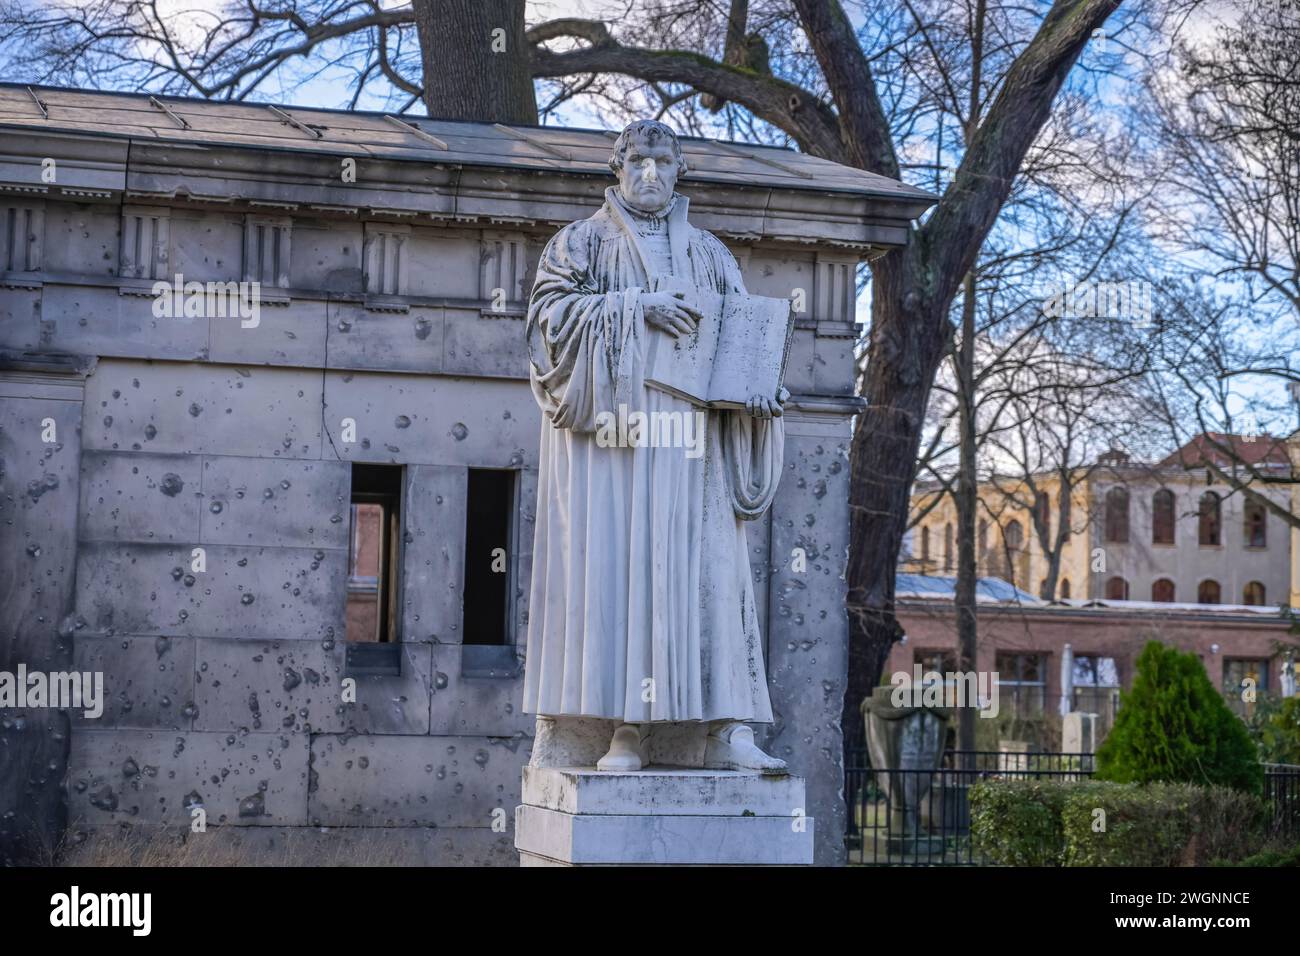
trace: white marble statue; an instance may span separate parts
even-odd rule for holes
[[[687,289],[745,293],[737,263],[721,241],[687,222],[687,199],[673,190],[685,164],[675,134],[663,123],[639,120],[618,137],[609,163],[619,178],[596,215],[563,227],[548,243],[539,263],[526,317],[532,388],[543,413],[523,710],[539,715],[533,765],[571,759],[575,747],[555,742],[566,735],[600,741],[599,770],[633,771],[651,763],[780,772],[785,764],[757,748],[749,722],[772,722],[743,521],[759,518],[772,501],[783,461],[782,405],[789,393],[751,396],[743,410],[703,408],[644,383],[645,355],[650,335],[689,335],[703,316]],[[609,427],[620,414],[643,413],[651,426],[641,433]],[[700,728],[698,746],[690,743],[692,728]]]

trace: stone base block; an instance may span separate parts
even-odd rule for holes
[[[515,843],[522,865],[806,865],[812,862],[814,822],[804,814],[804,783],[800,777],[724,771],[651,767],[634,773],[603,773],[590,768],[524,768],[522,805],[516,809]]]

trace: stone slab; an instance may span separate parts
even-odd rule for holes
[[[793,775],[765,775],[732,771],[684,768],[668,770],[659,768],[627,773],[608,773],[586,768],[551,768],[525,767],[523,773],[523,804],[570,814],[702,816],[779,816],[789,820],[797,812],[806,812],[803,779]]]
[[[345,675],[345,644],[340,641],[199,639],[195,652],[194,699],[198,709],[196,730],[226,731],[247,729],[309,734],[334,733],[426,734],[429,730],[429,645],[403,644],[400,676],[355,676],[355,701],[344,702],[340,683]]]
[[[86,716],[84,710],[72,710],[70,714],[75,733],[84,728],[131,728],[185,731],[193,729],[193,711],[195,676],[195,642],[192,638],[161,636],[149,637],[117,636],[109,638],[76,634],[73,649],[75,671],[103,674],[103,713],[97,718]]]
[[[450,827],[487,828],[506,825],[519,798],[520,767],[528,760],[527,738],[497,738],[482,736],[416,736],[314,734],[311,738],[313,785],[310,797],[310,820],[314,825],[360,827]]]
[[[784,816],[686,816],[661,814],[623,815],[571,814],[523,804],[516,809],[516,848],[522,853],[572,865],[807,865],[813,861],[813,819]]]
[[[201,471],[199,458],[185,455],[155,455],[142,453],[86,451],[82,457],[80,493],[80,536],[83,541],[100,541],[196,543],[199,536],[201,512]]]
[[[209,825],[225,823],[240,826],[306,825],[309,760],[308,738],[269,733],[246,734],[82,729],[72,737],[69,759],[68,816],[72,824],[153,823],[188,826],[195,801],[204,807]]]

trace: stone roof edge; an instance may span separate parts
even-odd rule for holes
[[[350,190],[333,178],[344,155],[286,151],[309,173],[282,171],[270,175],[253,157],[268,150],[241,144],[202,145],[106,136],[97,133],[35,130],[27,126],[0,123],[0,129],[27,132],[26,141],[6,138],[0,149],[0,194],[74,201],[166,202],[284,210],[435,222],[451,220],[551,227],[584,216],[598,206],[609,176],[552,168],[426,162],[416,165],[389,157],[367,159],[372,171]],[[789,186],[686,178],[682,185],[701,217],[700,226],[739,241],[772,241],[838,247],[861,254],[897,246],[924,205],[910,199]],[[53,183],[42,182],[42,161],[54,158],[58,171]]]

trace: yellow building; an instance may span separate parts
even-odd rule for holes
[[[999,577],[1039,597],[1049,576],[1051,552],[1059,553],[1057,584],[1049,598],[1086,597],[1089,561],[1090,498],[1088,480],[1071,477],[1068,483],[1072,489],[1066,538],[1059,544],[1061,477],[1044,475],[1035,477],[1032,489],[1027,482],[1001,478],[979,484],[977,492],[979,499],[976,522],[976,555],[980,577]],[[911,501],[914,522],[900,562],[900,570],[921,574],[945,576],[956,575],[958,515],[953,498],[936,483],[917,482]],[[1050,547],[1043,548],[1044,535]]]
[[[1045,599],[1095,599],[1187,604],[1300,605],[1300,531],[1257,499],[1219,480],[1207,462],[1229,469],[1224,450],[1270,480],[1250,487],[1291,514],[1300,514],[1300,488],[1289,480],[1300,468],[1300,434],[1283,441],[1269,436],[1200,435],[1158,463],[1137,464],[1120,452],[1107,453],[1095,467],[1068,473],[1035,475],[1032,481],[1000,477],[979,484],[976,541],[979,577],[998,577]],[[955,575],[957,564],[957,516],[953,498],[936,482],[918,482],[911,499],[913,522],[899,570],[928,575]],[[1063,486],[1071,493],[1066,534],[1058,539],[1061,522],[1060,496]],[[1046,594],[1052,555],[1058,555],[1057,585]]]
[[[1291,552],[1289,594],[1289,606],[1294,609],[1300,608],[1300,527],[1292,527],[1290,534]],[[1287,451],[1292,467],[1292,475],[1300,475],[1300,430],[1291,435],[1287,442]],[[1290,511],[1292,515],[1300,516],[1300,483],[1291,485],[1290,500]]]

